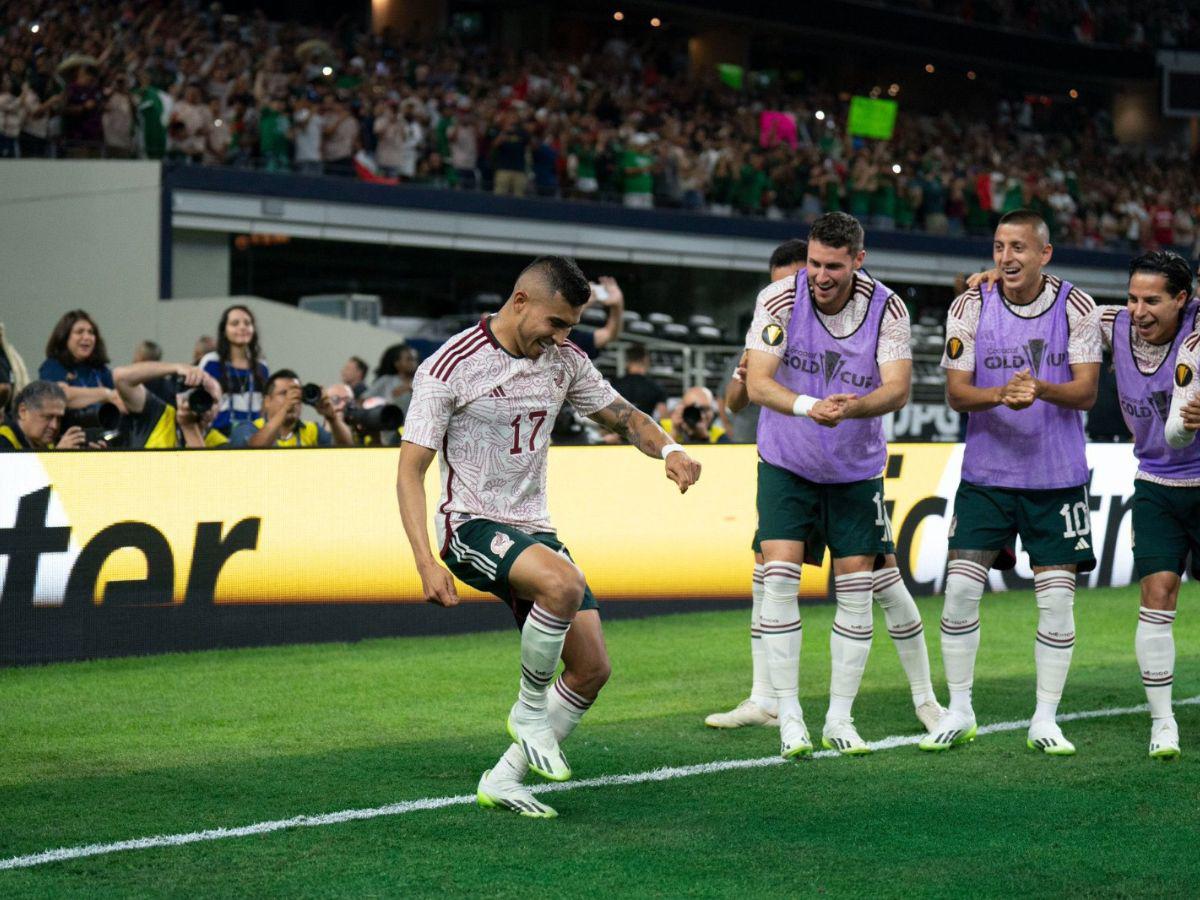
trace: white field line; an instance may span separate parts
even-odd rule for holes
[[[0,870],[27,868],[50,863],[133,850],[179,846],[195,843],[262,834],[294,828],[323,826],[469,804],[475,801],[473,793],[399,802],[375,808],[355,809],[319,815],[305,815],[229,828],[218,828],[187,833],[151,836],[123,841],[62,848],[0,860]],[[554,784],[542,784],[531,787],[532,793],[551,793],[587,788],[642,784],[729,771],[781,765],[786,761],[777,755],[759,758],[727,760],[693,765],[661,768],[644,772],[605,776]],[[1148,712],[1148,704],[1077,712],[1058,715],[1059,723],[1136,714]],[[886,750],[918,743],[922,735],[890,736],[870,744],[873,750]],[[1021,730],[1029,726],[1029,719],[995,723],[979,727],[979,735]],[[1176,701],[1175,706],[1200,705],[1200,695]],[[813,760],[838,757],[837,751],[826,750],[812,754]]]

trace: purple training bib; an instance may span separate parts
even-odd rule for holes
[[[806,268],[796,274],[796,297],[787,331],[785,352],[775,376],[776,381],[794,392],[820,398],[836,393],[852,393],[862,397],[879,387],[881,380],[876,358],[880,326],[890,291],[877,281],[865,317],[856,331],[844,338],[835,338],[821,321],[809,292]],[[881,418],[844,420],[834,428],[826,428],[805,417],[785,415],[763,407],[757,429],[758,454],[764,461],[816,483],[847,483],[879,477],[886,462],[887,451]]]
[[[1083,485],[1089,481],[1082,413],[1039,400],[1024,410],[1012,410],[1004,406],[969,414],[962,472],[962,479],[976,485],[1020,489],[1056,489]],[[1067,383],[1072,377],[1068,357],[1069,331],[1066,304],[1072,285],[1064,280],[1052,306],[1038,317],[1024,318],[1010,311],[995,287],[982,287],[982,306],[975,341],[975,387],[986,388],[1003,386],[1018,371],[1029,368],[1035,378],[1053,383]]]
[[[1165,439],[1165,423],[1169,413],[1173,390],[1175,361],[1182,343],[1191,332],[1190,324],[1194,325],[1200,305],[1194,298],[1185,308],[1179,330],[1164,361],[1153,373],[1145,374],[1138,367],[1132,346],[1132,322],[1127,310],[1121,310],[1114,320],[1112,340],[1117,389],[1123,417],[1134,437],[1134,450],[1141,472],[1168,479],[1181,480],[1200,478],[1200,440],[1182,449],[1172,449]]]

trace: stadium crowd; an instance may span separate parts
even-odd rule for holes
[[[883,0],[886,5],[953,18],[972,25],[1012,29],[1032,34],[1080,43],[1106,45],[1135,49],[1200,47],[1200,13],[1193,5],[1177,0],[1008,0]]]
[[[682,55],[612,37],[583,57],[549,54],[525,57],[448,37],[421,45],[395,43],[343,24],[334,30],[223,14],[221,8],[155,0],[75,7],[58,0],[27,0],[0,11],[0,156],[136,157],[374,179],[511,194],[811,221],[823,212],[843,208],[876,228],[918,229],[937,234],[988,234],[1003,212],[1032,207],[1048,220],[1056,243],[1133,250],[1165,245],[1195,246],[1200,212],[1200,170],[1181,148],[1120,148],[1113,139],[1109,113],[1067,100],[1049,105],[1035,97],[1000,97],[989,121],[905,111],[890,142],[871,142],[844,136],[849,95],[810,77],[800,88],[750,77],[738,88],[712,77],[688,78]],[[1171,4],[1152,3],[1144,21],[1158,22]],[[973,5],[977,16],[1002,0]]]

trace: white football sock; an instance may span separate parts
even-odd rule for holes
[[[1136,654],[1150,708],[1152,719],[1173,718],[1172,701],[1173,675],[1175,664],[1175,645],[1173,637],[1173,624],[1177,612],[1173,610],[1158,610],[1140,607],[1135,639]]]
[[[889,632],[909,682],[915,708],[936,698],[932,685],[928,655],[920,613],[897,568],[891,567],[875,571],[873,575],[874,598],[883,611]]]
[[[761,638],[770,679],[781,719],[786,715],[802,715],[798,697],[798,675],[802,633],[802,625],[799,611],[798,596],[801,574],[801,565],[775,561],[764,563],[764,588],[760,619]]]
[[[1066,570],[1052,570],[1035,574],[1035,593],[1039,614],[1035,646],[1035,662],[1037,675],[1036,706],[1034,721],[1053,720],[1064,689],[1075,642],[1073,607],[1076,582],[1076,573]]]
[[[532,607],[521,631],[521,661],[522,675],[520,683],[519,700],[526,709],[535,712],[544,712],[546,708],[546,694],[558,664],[566,634],[571,624],[570,619],[563,619],[550,613],[535,603]]]
[[[826,721],[850,718],[852,705],[859,689],[869,654],[873,636],[872,601],[873,577],[869,571],[835,576],[836,611],[830,637],[831,665],[830,700]]]
[[[971,698],[974,664],[980,641],[980,604],[987,578],[987,568],[977,563],[966,560],[953,560],[948,563],[944,606],[941,621],[941,647],[949,691],[950,710],[973,716]]]
[[[560,744],[571,734],[593,702],[567,687],[561,676],[554,683],[548,694],[547,705],[548,716],[553,733]],[[519,782],[523,781],[528,772],[528,764],[525,756],[520,747],[514,743],[508,749],[494,768],[494,772],[498,775],[512,778]]]
[[[760,707],[773,712],[777,706],[766,662],[766,653],[761,640],[760,621],[764,590],[763,575],[764,565],[755,563],[752,579],[752,600],[750,633],[751,637],[752,677],[752,688],[750,699]]]

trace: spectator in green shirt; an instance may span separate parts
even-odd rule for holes
[[[263,106],[260,116],[259,132],[260,152],[264,162],[264,166],[267,171],[289,171],[291,121],[288,115],[283,109],[279,101],[270,100]]]
[[[623,202],[626,207],[646,209],[653,208],[653,176],[654,158],[649,152],[650,137],[644,134],[634,134],[630,141],[630,145],[620,154],[620,166],[623,176]]]

